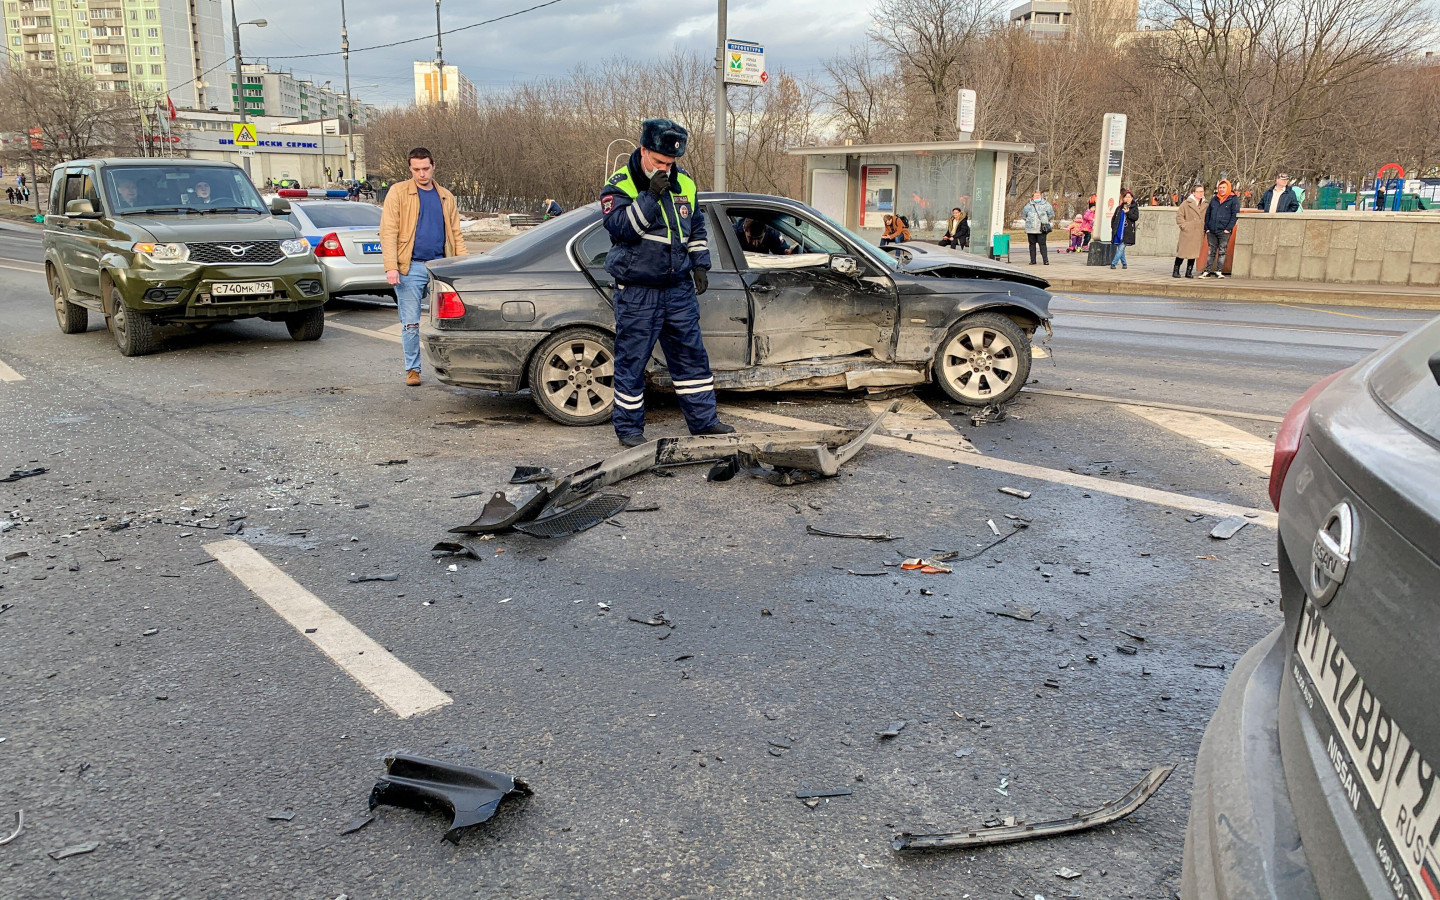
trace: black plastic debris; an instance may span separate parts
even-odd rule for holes
[[[833,788],[831,789],[801,790],[797,791],[795,795],[797,799],[819,799],[845,796],[849,796],[853,794],[853,790],[849,788]]]
[[[13,469],[9,476],[0,479],[0,483],[7,482],[14,482],[25,478],[34,477],[45,473],[49,470],[44,467],[37,467],[28,469]]]
[[[630,498],[625,495],[601,493],[592,495],[565,509],[524,522],[516,522],[513,526],[516,530],[535,537],[549,538],[570,536],[584,531],[606,521],[625,508]]]
[[[461,830],[488,821],[495,813],[501,801],[510,796],[531,794],[531,788],[522,780],[505,774],[399,753],[386,758],[386,773],[380,776],[370,795],[369,804],[371,810],[380,804],[427,811],[448,812],[453,819],[443,838],[458,844]]]
[[[461,557],[479,560],[480,558],[473,549],[461,543],[443,541],[435,544],[430,551],[432,558]]]
[[[290,821],[294,819],[295,813],[291,808],[267,814],[266,818],[270,821]]]
[[[666,626],[672,629],[676,628],[674,622],[666,618],[663,610],[658,613],[645,618],[641,618],[634,616],[627,617],[629,621],[649,626],[655,627]]]
[[[375,820],[375,816],[370,813],[353,818],[343,827],[339,833],[341,835],[347,835],[358,831],[365,827]]]
[[[1034,621],[1035,610],[1027,607],[1007,603],[992,609],[984,610],[989,614],[997,616],[1011,618],[1019,621],[1030,622]]]
[[[896,720],[890,724],[888,728],[884,731],[876,733],[878,738],[883,739],[893,738],[899,734],[906,726],[906,721],[902,720]]]
[[[513,471],[509,482],[511,484],[528,484],[547,480],[553,477],[553,471],[547,467],[525,466],[516,466]]]
[[[1242,515],[1233,515],[1225,518],[1215,525],[1209,535],[1212,539],[1229,540],[1250,522]]]
[[[806,531],[808,535],[841,538],[859,539],[880,542],[894,541],[898,538],[886,532],[867,533],[863,532],[839,532],[818,528],[807,524]]]
[[[384,467],[404,465],[408,464],[408,459],[391,459],[384,461],[375,463],[376,466]]]
[[[392,582],[398,580],[400,574],[396,573],[385,573],[387,574],[372,575],[368,574],[364,575],[350,575],[347,580],[351,583],[374,582]]]
[[[1134,656],[1138,653],[1138,648],[1131,645],[1121,644],[1116,645],[1116,650],[1122,654]]]

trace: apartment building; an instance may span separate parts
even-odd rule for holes
[[[43,71],[71,65],[94,77],[98,91],[128,95],[147,104],[168,95],[177,106],[204,108],[224,102],[223,85],[230,80],[224,73],[227,62],[225,17],[221,0],[3,0],[0,37],[8,64]]]
[[[442,74],[434,61],[415,61],[413,65],[415,100],[417,106],[436,105],[439,101],[452,106],[475,108],[478,102],[478,95],[474,84],[460,72],[457,66],[445,65]]]
[[[244,69],[244,101],[247,114],[258,117],[265,116],[306,122],[345,118],[346,110],[343,82],[337,85],[331,82],[316,85],[312,80],[297,78],[291,73],[272,69],[264,64],[245,64]],[[353,97],[356,129],[365,128],[375,113],[375,108]],[[231,75],[232,108],[241,102]]]
[[[1083,29],[1102,34],[1125,34],[1135,31],[1138,14],[1138,0],[1032,0],[1010,10],[1010,19],[1013,24],[1037,38],[1048,39],[1064,39]]]

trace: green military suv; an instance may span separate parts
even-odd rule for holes
[[[232,163],[140,158],[79,160],[55,166],[43,236],[46,272],[60,329],[67,334],[85,332],[90,310],[103,314],[123,356],[143,355],[158,349],[157,327],[166,324],[200,325],[252,317],[284,322],[294,340],[311,341],[322,336],[327,295],[321,265],[289,216],[288,202],[276,198],[269,209],[245,173]]]

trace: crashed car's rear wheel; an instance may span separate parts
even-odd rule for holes
[[[614,360],[613,339],[608,334],[592,328],[567,328],[546,339],[532,356],[528,378],[533,398],[543,413],[561,424],[579,426],[599,425],[610,420],[614,401]]]
[[[1004,403],[1017,395],[1027,380],[1031,365],[1031,348],[1024,331],[1012,319],[996,313],[978,313],[960,320],[950,331],[937,352],[934,364],[934,379],[952,399],[962,404],[973,406]]]

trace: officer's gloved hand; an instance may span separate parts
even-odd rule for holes
[[[692,268],[692,273],[695,285],[697,295],[704,294],[708,289],[708,269],[701,267]]]
[[[649,193],[659,200],[669,190],[670,182],[669,170],[660,170],[653,175],[650,180]]]

